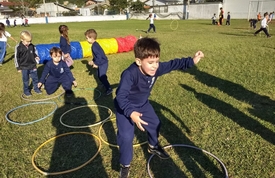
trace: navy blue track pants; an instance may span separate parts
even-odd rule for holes
[[[123,113],[117,111],[116,114],[116,120],[118,129],[117,138],[117,142],[119,146],[120,158],[120,164],[125,165],[129,165],[132,160],[133,156],[133,143],[135,124],[131,119],[130,117],[126,117]],[[151,104],[150,104],[148,100],[147,103],[141,107],[140,108],[136,108],[136,111],[142,113],[141,119],[148,123],[148,125],[143,125],[143,126],[147,132],[148,138],[148,143],[153,146],[156,146],[158,143],[158,139],[160,127],[161,123],[153,108]]]
[[[53,93],[58,89],[60,84],[61,84],[64,90],[67,91],[71,91],[72,87],[72,82],[68,76],[67,75],[63,75],[59,78],[56,78],[49,75],[47,79],[46,80],[45,85],[45,89],[47,93],[48,95],[49,93],[49,95]]]

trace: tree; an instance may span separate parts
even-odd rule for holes
[[[137,2],[131,2],[130,6],[131,10],[139,13],[143,11],[144,9],[144,7],[145,3],[144,3],[139,0],[135,1]]]
[[[124,10],[129,6],[129,2],[126,0],[109,0],[110,8],[110,10],[113,10],[120,13],[121,14],[123,10]]]

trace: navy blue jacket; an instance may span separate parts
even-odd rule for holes
[[[44,84],[47,76],[49,75],[50,76],[56,78],[60,78],[64,75],[67,75],[71,81],[72,83],[75,80],[70,69],[67,65],[63,60],[60,61],[58,65],[55,65],[52,60],[49,60],[45,65],[43,70],[42,75],[39,81],[40,82]]]
[[[28,47],[23,44],[22,41],[17,45],[16,44],[15,51],[15,59],[14,57],[15,66],[17,69],[18,70],[31,70],[36,68],[37,67],[37,63],[35,59],[35,58],[39,56],[37,55],[35,46],[31,43],[28,46]]]
[[[103,50],[97,41],[95,41],[92,45],[91,49],[92,51],[94,65],[95,63],[98,67],[99,66],[108,62],[108,59],[105,54]]]
[[[68,44],[66,38],[62,36],[60,36],[60,45],[61,51],[65,54],[69,53],[70,55],[71,49],[71,45]]]
[[[121,75],[120,83],[116,92],[116,98],[114,99],[116,110],[123,113],[126,117],[130,117],[131,113],[137,110],[134,108],[142,107],[147,101],[150,95],[153,86],[158,77],[162,75],[170,72],[173,70],[183,69],[182,70],[192,67],[194,64],[193,59],[189,57],[189,58],[176,59],[165,62],[160,62],[159,67],[156,72],[155,76],[147,76],[143,74],[140,70],[138,66],[135,62],[128,67]]]

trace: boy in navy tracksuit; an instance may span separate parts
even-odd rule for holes
[[[96,42],[97,36],[97,32],[93,29],[88,29],[84,34],[85,36],[87,41],[91,44],[92,44],[91,51],[92,49],[93,60],[89,62],[89,65],[93,66],[93,68],[98,68],[98,72],[97,72],[99,79],[104,86],[106,90],[106,95],[107,95],[111,94],[113,90],[112,89],[108,80],[108,78],[106,74],[107,73],[108,65],[108,59],[105,54],[103,50],[97,41]]]
[[[23,90],[24,96],[28,97],[32,95],[29,89],[29,82],[30,78],[32,79],[32,83],[34,88],[34,91],[39,94],[41,94],[40,90],[37,86],[38,81],[37,68],[37,61],[39,61],[39,58],[36,52],[35,46],[31,43],[32,39],[31,33],[28,31],[22,31],[20,34],[21,41],[15,48],[15,66],[19,72],[23,73],[22,74],[23,86]]]
[[[121,178],[128,177],[129,173],[130,162],[132,161],[133,155],[133,146],[132,144],[134,136],[134,125],[136,124],[141,131],[147,131],[148,137],[148,152],[159,156],[160,158],[165,159],[169,158],[169,156],[162,148],[159,144],[158,139],[160,127],[160,121],[148,99],[153,86],[158,77],[162,75],[178,69],[183,70],[190,67],[199,62],[200,58],[204,57],[204,54],[200,51],[198,51],[193,59],[191,57],[171,60],[167,62],[159,62],[160,52],[160,48],[159,44],[155,39],[149,38],[140,38],[135,44],[134,48],[135,58],[135,62],[128,67],[121,75],[121,79],[116,93],[116,97],[114,100],[116,111],[116,117],[118,130],[117,135],[117,142],[119,146],[120,154],[120,162],[121,166],[120,175]]]
[[[61,49],[57,47],[53,47],[50,51],[50,55],[52,59],[52,60],[46,63],[40,79],[38,85],[39,89],[44,83],[45,85],[45,89],[48,95],[53,94],[58,88],[60,83],[65,91],[66,96],[71,96],[72,94],[72,84],[77,87],[77,83],[74,78],[70,69],[67,65],[62,59],[61,61],[62,53]]]

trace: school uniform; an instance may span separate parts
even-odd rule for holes
[[[92,45],[91,49],[93,57],[93,60],[94,64],[98,66],[97,74],[99,78],[99,79],[106,89],[107,91],[111,89],[111,87],[106,74],[107,73],[108,65],[108,59],[105,54],[103,50],[97,41],[95,41]]]
[[[116,120],[118,129],[117,136],[117,142],[119,146],[120,154],[120,163],[123,165],[129,165],[133,157],[133,150],[134,126],[135,124],[130,117],[131,113],[135,111],[142,113],[141,119],[148,123],[148,125],[143,125],[148,135],[148,143],[153,146],[156,146],[158,143],[158,139],[160,127],[161,124],[159,119],[150,103],[148,99],[150,95],[153,86],[158,77],[162,75],[170,72],[173,70],[191,68],[194,64],[193,59],[189,57],[189,58],[176,59],[166,62],[160,62],[159,67],[156,72],[155,76],[147,76],[142,73],[136,63],[131,64],[126,70],[122,73],[120,82],[118,88],[116,92],[116,98],[114,99],[114,103],[116,110]]]
[[[69,68],[72,64],[73,65],[74,62],[70,55],[71,51],[71,45],[69,44],[68,43],[65,37],[61,36],[60,37],[60,43],[59,43],[61,51],[62,51],[63,55],[63,59],[67,64]],[[64,54],[68,54],[68,56],[66,57],[64,57]]]
[[[46,63],[40,79],[39,82],[45,84],[45,89],[47,93],[49,95],[55,92],[58,88],[60,84],[61,84],[66,93],[71,93],[72,84],[75,79],[72,74],[69,67],[67,66],[66,62],[65,62],[61,60],[60,61],[58,64],[59,65],[55,65],[52,60],[51,60]]]

